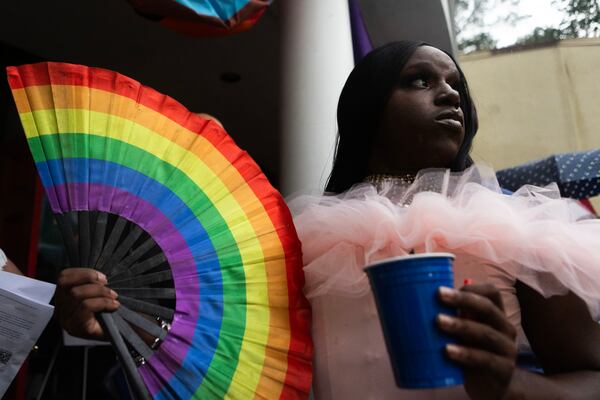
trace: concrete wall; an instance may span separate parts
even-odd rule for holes
[[[561,42],[545,47],[493,54],[486,52],[461,56],[460,63],[466,75],[479,112],[480,126],[473,150],[473,158],[491,163],[497,170],[556,153],[600,148],[600,68],[600,39],[580,39]]]

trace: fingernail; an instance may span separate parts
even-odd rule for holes
[[[101,281],[105,282],[106,284],[107,280],[107,279],[106,275],[100,272],[97,272],[98,280]]]
[[[438,320],[441,325],[448,326],[448,327],[453,325],[455,321],[454,322],[454,318],[451,317],[443,314],[438,314]]]
[[[452,344],[447,344],[446,346],[446,350],[449,355],[456,355],[460,354],[461,350],[459,346]]]
[[[445,299],[451,299],[456,296],[456,290],[455,290],[451,288],[442,286],[439,289],[440,296]]]
[[[465,278],[467,279],[464,279],[463,285],[465,286],[473,284],[473,280],[469,278]]]
[[[116,300],[113,300],[113,302],[116,307],[120,307],[120,302]]]
[[[115,300],[118,296],[117,292],[115,292],[115,291],[111,289],[110,294],[111,292],[111,295]]]

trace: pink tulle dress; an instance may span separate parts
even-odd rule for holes
[[[338,196],[299,196],[289,202],[302,243],[306,284],[305,292],[312,305],[315,352],[314,395],[317,400],[338,399],[394,399],[419,400],[468,398],[462,387],[428,390],[401,390],[396,387],[368,280],[362,269],[365,265],[384,258],[406,254],[413,249],[417,252],[450,252],[455,254],[455,286],[460,287],[464,279],[495,284],[501,292],[507,316],[518,330],[518,346],[527,350],[528,343],[521,327],[520,311],[514,285],[517,278],[545,296],[574,292],[586,302],[593,317],[598,319],[600,308],[600,222],[574,201],[560,198],[557,186],[540,187],[526,186],[511,195],[503,194],[491,168],[478,164],[459,174],[439,169],[422,171],[413,184],[408,185],[390,180],[382,185],[360,184]]]

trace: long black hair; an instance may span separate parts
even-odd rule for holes
[[[367,174],[368,154],[373,145],[375,134],[378,130],[380,117],[395,87],[397,86],[400,72],[419,46],[429,45],[425,42],[411,41],[400,41],[387,44],[374,50],[358,63],[349,76],[341,93],[337,109],[338,133],[333,167],[326,186],[326,192],[341,193],[365,178]],[[458,89],[461,106],[464,116],[465,135],[457,156],[451,168],[455,171],[460,171],[473,164],[469,154],[478,125],[475,107],[470,96],[466,80],[454,57],[446,52],[456,64],[460,77]]]

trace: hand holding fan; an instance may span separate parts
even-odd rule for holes
[[[300,246],[286,205],[248,154],[239,149],[221,127],[194,114],[170,98],[117,73],[107,70],[60,63],[44,63],[8,68],[8,78],[37,168],[66,243],[71,265],[96,268],[108,276],[108,285],[119,294],[120,310],[101,317],[140,397],[145,390],[155,399],[210,398],[307,398],[310,386],[312,348],[309,329],[309,307],[302,293],[303,279]],[[136,369],[142,377],[135,385],[136,368],[121,337],[145,362]],[[151,336],[159,346],[149,346],[139,335]],[[155,317],[172,326],[168,332],[153,321]]]

